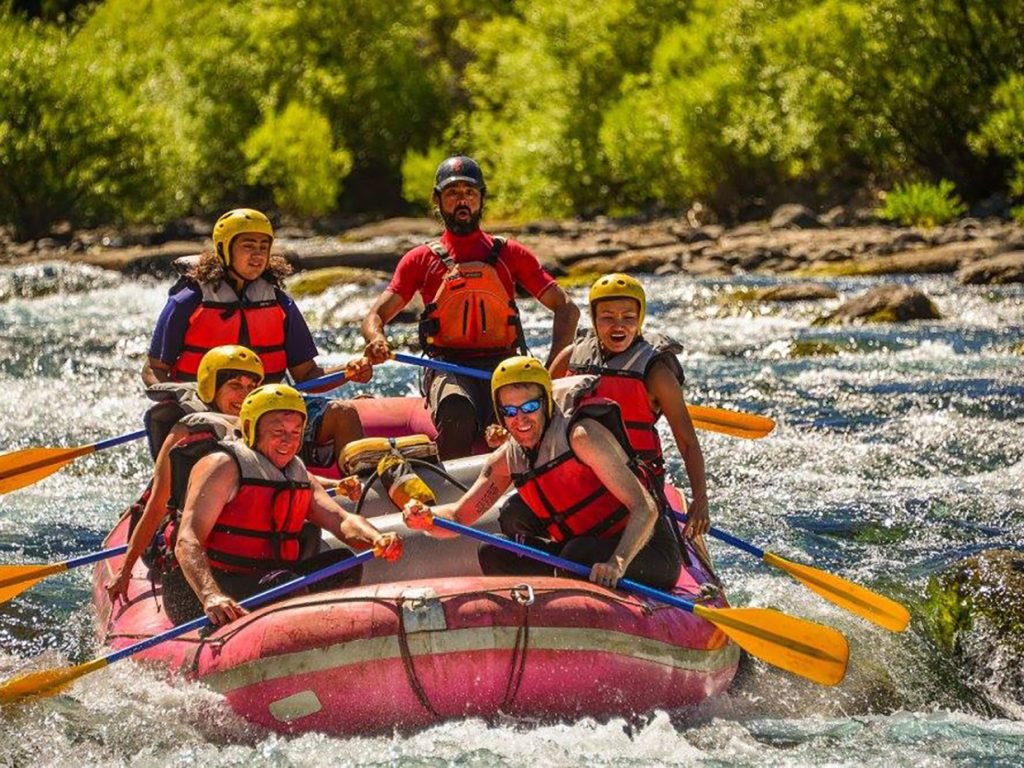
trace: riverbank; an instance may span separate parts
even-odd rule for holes
[[[540,221],[512,225],[501,222],[484,222],[487,230],[515,237],[530,247],[553,273],[561,277],[614,272],[724,276],[748,273],[762,273],[802,278],[897,274],[954,274],[964,284],[1024,282],[1024,227],[999,219],[964,218],[946,226],[924,229],[884,224],[841,208],[820,216],[799,205],[785,205],[776,210],[769,220],[730,227],[704,223],[694,214],[643,221],[609,219]],[[27,243],[0,242],[0,264],[62,260],[93,265],[130,274],[171,275],[175,259],[197,253],[207,245],[211,222],[188,220],[158,231],[72,233]],[[439,224],[432,218],[395,218],[351,228],[331,236],[291,227],[278,228],[276,248],[292,262],[297,271],[341,267],[391,272],[406,250],[439,234]]]

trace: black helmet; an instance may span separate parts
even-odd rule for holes
[[[478,188],[482,194],[486,190],[486,186],[481,168],[475,160],[466,156],[459,155],[450,157],[442,162],[436,170],[434,192],[439,193],[448,186],[457,182],[467,182]]]

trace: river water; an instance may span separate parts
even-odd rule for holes
[[[776,278],[748,276],[713,280],[670,276],[648,278],[648,325],[683,340],[689,402],[769,414],[779,425],[766,440],[744,440],[703,432],[713,520],[719,527],[790,559],[809,562],[902,600],[914,614],[907,633],[892,635],[825,602],[782,574],[721,543],[710,544],[734,605],[768,606],[833,626],[846,633],[852,650],[848,677],[830,690],[746,659],[730,692],[689,711],[653,712],[639,720],[558,724],[455,722],[413,733],[338,740],[315,734],[284,738],[256,729],[233,716],[216,693],[127,660],[82,678],[67,694],[0,712],[0,765],[415,766],[883,765],[887,766],[1024,765],[1024,695],[1000,690],[994,675],[962,673],[928,636],[920,610],[929,576],[973,552],[1024,543],[1024,356],[1024,289],[957,286],[949,276],[913,280],[935,300],[945,319],[924,324],[822,329],[811,322],[837,301],[764,308],[722,301],[733,289],[775,284]],[[145,404],[137,374],[169,282],[62,264],[0,267],[0,450],[85,444],[138,429]],[[150,463],[142,442],[88,456],[28,488],[0,496],[0,564],[56,562],[99,549],[104,534],[145,479]],[[88,567],[48,579],[0,607],[0,680],[26,668],[79,663],[96,655]],[[376,292],[342,286],[301,302],[327,364],[342,362],[359,350],[356,324]],[[395,364],[381,367],[372,382],[349,390],[401,395],[414,389],[417,370]],[[547,352],[550,315],[527,300],[525,324],[535,354]],[[847,297],[878,283],[878,279],[847,279],[830,283]],[[670,473],[683,479],[678,453],[671,447]]]

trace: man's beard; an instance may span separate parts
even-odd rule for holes
[[[450,215],[441,211],[440,213],[446,229],[457,235],[466,235],[470,234],[478,229],[482,214],[482,206],[475,214],[471,214],[468,219],[460,219],[455,216],[462,209],[468,209],[468,206],[458,206]]]

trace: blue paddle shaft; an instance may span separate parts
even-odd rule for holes
[[[146,430],[140,430],[135,432],[122,435],[98,442],[94,444],[94,450],[99,451],[139,439],[146,435]]]
[[[65,561],[65,566],[69,569],[100,561],[125,553],[128,548],[127,544],[120,546],[95,552]]]
[[[317,378],[297,383],[294,385],[295,389],[305,392],[315,388],[319,388],[328,385],[333,385],[332,389],[342,386],[347,380],[347,371],[340,371]],[[324,390],[321,394],[331,390]]]
[[[485,380],[490,380],[492,375],[490,371],[474,368],[422,357],[396,352],[392,355],[396,361],[438,370]]]
[[[764,559],[765,551],[730,534],[719,529],[711,527],[708,532],[711,536],[747,552],[760,559]],[[673,512],[674,516],[679,520],[685,523],[688,518],[686,514],[679,512]]]
[[[245,608],[254,608],[274,600],[304,586],[310,585],[372,559],[374,554],[371,549],[307,575],[294,579],[286,583],[257,594],[238,602]],[[165,641],[212,624],[206,615],[175,627],[165,632],[103,657],[108,664],[135,654]]]
[[[517,554],[529,557],[557,568],[571,572],[584,577],[588,577],[592,568],[513,541],[469,527],[441,517],[434,517],[432,522],[435,526],[485,542]],[[618,582],[617,587],[638,594],[672,605],[692,613],[696,605],[692,602],[623,577]]]

